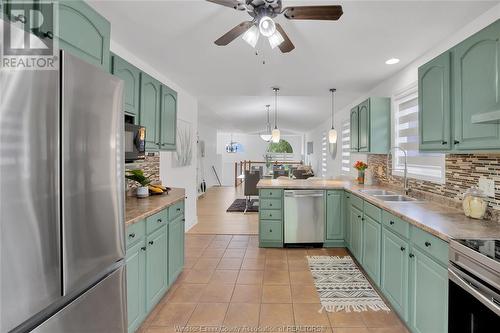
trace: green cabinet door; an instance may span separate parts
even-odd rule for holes
[[[160,143],[160,106],[161,86],[160,82],[145,73],[141,73],[140,110],[139,117],[140,125],[146,127],[146,149],[151,150],[158,150]]]
[[[382,244],[381,287],[385,295],[393,307],[404,321],[407,321],[408,317],[408,269],[409,249],[408,242],[385,228],[382,233]]]
[[[168,282],[170,286],[177,278],[183,269],[184,261],[184,216],[180,216],[173,221],[169,222],[168,262]]]
[[[363,267],[368,274],[377,285],[380,285],[380,271],[381,241],[381,226],[379,222],[371,218],[365,214],[363,224]]]
[[[177,117],[177,93],[173,90],[169,88],[162,84],[161,89],[161,102],[160,123],[161,121],[160,130],[160,150],[176,150],[176,139]]]
[[[167,231],[167,227],[164,226],[147,236],[146,265],[146,303],[148,312],[154,307],[161,298],[168,287],[167,264],[167,252],[168,246]]]
[[[344,191],[344,205],[343,209],[344,211],[343,215],[345,230],[345,239],[346,247],[350,249],[351,226],[350,225],[350,196],[349,192]]]
[[[112,60],[112,73],[124,81],[123,104],[124,112],[134,116],[134,121],[137,125],[139,118],[140,84],[140,70],[135,67],[116,55],[113,55]]]
[[[351,251],[357,260],[361,263],[362,261],[363,236],[362,231],[362,212],[353,206],[351,206],[351,219],[350,217],[351,225]]]
[[[343,208],[343,190],[336,191],[332,190],[327,192],[326,219],[326,240],[344,240],[344,233]]]
[[[474,123],[474,116],[500,110],[500,65],[500,21],[497,21],[464,41],[452,49],[454,61],[453,65],[454,85],[454,122],[455,150],[500,149],[500,123]]]
[[[370,152],[370,100],[368,99],[362,103],[358,107],[358,152]]]
[[[65,0],[59,2],[59,31],[57,36],[60,48],[69,52],[90,63],[100,67],[104,70],[110,72],[110,23],[92,8],[83,1],[75,1]]]
[[[446,52],[425,64],[418,69],[418,104],[419,110],[418,114],[419,118],[419,150],[430,151],[442,151],[451,149],[451,126],[450,89],[450,65],[451,61],[449,52]]]
[[[145,279],[146,269],[146,246],[145,246],[144,240],[127,250],[126,259],[127,289],[127,301],[128,323],[128,332],[135,332],[138,328],[146,316],[146,301],[145,297],[146,291],[146,283]]]
[[[409,325],[413,333],[433,333],[448,332],[448,278],[447,269],[416,248],[412,248],[413,255],[410,259],[410,284],[409,307],[410,311],[409,320]]]
[[[350,145],[351,151],[357,152],[358,151],[359,143],[358,144],[359,136],[358,130],[359,131],[358,110],[357,106],[353,108],[352,108],[350,112]]]

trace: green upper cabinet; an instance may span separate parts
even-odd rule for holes
[[[123,105],[125,113],[135,116],[135,122],[138,122],[139,111],[140,107],[139,103],[140,99],[140,70],[135,67],[116,55],[113,55],[112,60],[112,73],[124,81],[124,101]]]
[[[161,88],[160,82],[145,73],[141,73],[140,108],[139,117],[140,125],[146,127],[146,149],[151,150],[158,150],[160,145],[160,110]]]
[[[343,245],[344,233],[343,208],[343,200],[344,194],[342,190],[331,190],[327,192],[326,201],[326,244],[329,241],[338,241],[340,245]]]
[[[350,115],[350,127],[351,151],[356,152],[362,152],[376,154],[385,154],[389,151],[390,143],[390,134],[391,130],[390,125],[390,99],[383,97],[371,97],[352,109]]]
[[[451,61],[449,52],[446,52],[422,66],[418,70],[418,80],[419,92],[418,96],[419,110],[419,149],[431,151],[436,150],[447,150],[451,148],[451,133],[450,84],[450,65]]]
[[[177,117],[177,94],[175,91],[164,85],[161,85],[161,101],[160,124],[160,149],[165,150],[176,150],[176,139]]]
[[[500,125],[498,120],[494,123],[475,123],[475,117],[500,110],[500,83],[498,79],[500,75],[500,20],[499,20],[464,41],[452,49],[454,60],[453,66],[454,76],[453,80],[454,90],[454,128],[455,150],[496,149],[500,148]]]
[[[358,124],[358,108],[357,106],[353,108],[352,108],[350,112],[350,141],[351,151],[353,151],[357,152],[358,150],[358,129],[359,131]]]
[[[72,1],[67,0],[63,1],[59,1],[59,32],[57,36],[60,48],[65,50],[88,62],[98,66],[108,72],[110,71],[110,23],[93,9],[83,1]]]

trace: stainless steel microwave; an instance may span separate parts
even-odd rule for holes
[[[145,158],[145,143],[146,131],[145,127],[140,126],[135,124],[125,123],[125,162],[131,162]]]

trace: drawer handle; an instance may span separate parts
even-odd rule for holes
[[[131,233],[130,235],[129,233],[129,238],[135,238],[136,234],[135,233]]]
[[[405,247],[401,247],[400,249],[401,251],[405,251],[406,250]]]
[[[183,217],[182,221],[185,222],[185,219]]]
[[[49,39],[53,39],[54,37],[53,32],[49,31],[48,31],[44,33],[44,37],[48,38]]]
[[[414,258],[414,254],[410,253],[409,256],[410,258]]]
[[[158,223],[162,223],[162,219],[158,219],[157,222]]]
[[[272,233],[272,229],[269,229],[269,232]]]
[[[359,216],[358,214],[358,218],[361,218],[360,214]]]
[[[447,143],[447,141],[442,141],[442,145],[446,145]]]
[[[154,241],[149,241],[149,245],[153,245],[154,243]]]
[[[272,214],[269,214],[270,217],[272,217]]]
[[[270,203],[269,206],[272,207],[272,203]]]
[[[366,219],[364,217],[360,219],[363,221]]]
[[[460,142],[461,141],[455,140],[454,139],[454,144],[459,144]]]
[[[390,221],[390,225],[394,225],[396,223],[394,221]]]
[[[147,248],[145,247],[141,247],[142,252],[143,251],[146,251]]]
[[[180,208],[175,209],[178,211],[179,211],[182,209]]]
[[[431,245],[431,243],[427,241],[426,240],[425,245],[426,247],[430,247]]]

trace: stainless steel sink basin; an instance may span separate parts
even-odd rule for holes
[[[391,191],[376,189],[368,189],[364,190],[358,190],[361,192],[365,194],[374,196],[383,195],[396,195],[396,193]]]
[[[414,202],[418,200],[407,196],[401,195],[374,195],[374,197],[383,201],[398,202]]]

